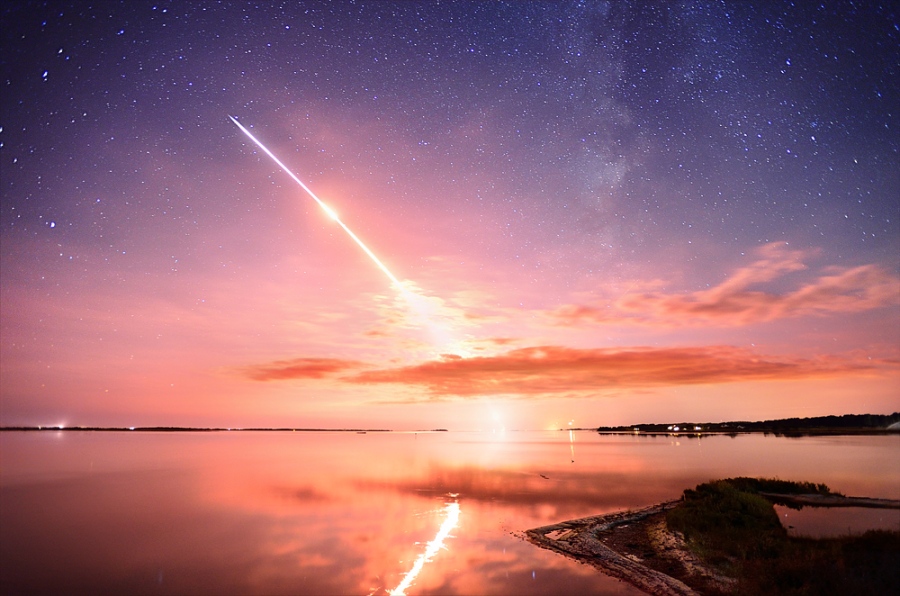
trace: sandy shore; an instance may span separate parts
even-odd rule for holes
[[[682,580],[686,579],[705,593],[726,593],[734,581],[720,576],[708,568],[687,549],[681,537],[668,531],[665,522],[665,512],[681,502],[677,500],[662,503],[636,511],[627,511],[566,521],[526,531],[526,538],[532,543],[593,566],[650,594],[659,595],[691,595],[699,593]]]

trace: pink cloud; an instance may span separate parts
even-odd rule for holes
[[[444,358],[411,366],[362,372],[343,379],[350,382],[365,384],[392,383],[425,388],[434,396],[470,396],[515,394],[525,396],[537,396],[570,393],[590,393],[610,389],[725,383],[747,381],[812,379],[873,370],[882,363],[835,358],[809,359],[761,356],[745,350],[726,346],[666,348],[579,349],[555,346],[519,348],[496,356],[463,358]]]
[[[771,243],[757,250],[758,259],[748,266],[738,269],[724,282],[707,290],[681,294],[650,292],[627,296],[610,305],[570,305],[554,311],[554,317],[565,324],[576,324],[591,321],[602,323],[648,323],[675,326],[694,324],[711,324],[723,326],[738,326],[802,316],[855,313],[900,303],[900,278],[875,265],[864,265],[852,268],[830,267],[810,282],[790,290],[779,292],[760,289],[758,285],[781,280],[787,274],[807,269],[802,260],[811,253],[788,249],[784,243]]]
[[[294,359],[276,361],[266,364],[252,365],[242,368],[241,372],[246,376],[254,380],[263,381],[299,379],[319,379],[357,369],[364,365],[358,361],[329,358],[296,358]]]

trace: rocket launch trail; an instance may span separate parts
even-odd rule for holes
[[[457,340],[435,317],[434,307],[425,296],[416,291],[410,282],[401,282],[363,242],[347,225],[342,222],[337,214],[309,188],[301,180],[246,128],[233,117],[228,115],[232,122],[261,149],[312,198],[328,216],[338,223],[341,227],[390,280],[405,304],[408,312],[412,315],[411,323],[426,330],[431,338],[430,342],[440,346],[441,351],[446,352],[449,346],[455,344]]]
[[[407,291],[401,283],[367,246],[340,220],[339,216],[310,189],[284,164],[261,142],[233,117],[228,115],[232,122],[261,149],[315,201],[330,218],[337,222],[350,237],[371,259],[404,295]]]

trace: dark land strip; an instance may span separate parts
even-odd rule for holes
[[[624,581],[651,595],[731,594],[739,583],[737,578],[727,576],[705,562],[692,551],[682,534],[669,530],[666,518],[668,512],[680,506],[686,501],[679,499],[632,511],[625,511],[565,521],[525,531],[525,538],[534,544],[592,566],[607,574]],[[757,494],[769,501],[796,506],[837,507],[866,507],[900,509],[900,500],[850,497],[834,494],[792,494],[763,492]]]

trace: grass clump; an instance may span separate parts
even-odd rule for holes
[[[759,492],[795,495],[802,494],[813,494],[843,496],[839,493],[832,492],[826,484],[818,483],[788,481],[777,479],[739,477],[724,480],[742,492],[761,493]]]
[[[740,576],[739,594],[799,594],[869,595],[894,593],[900,580],[900,532],[871,531],[858,536],[818,540],[797,538],[790,538],[785,541],[777,559],[752,559],[745,562]]]
[[[681,532],[694,550],[703,558],[729,575],[734,575],[743,560],[775,554],[772,550],[787,536],[772,505],[764,498],[752,492],[740,489],[729,480],[720,480],[697,486],[694,490],[685,490],[683,504],[667,513],[667,522],[670,529]]]
[[[826,485],[766,479],[736,478],[709,482],[685,491],[683,503],[666,513],[669,529],[682,533],[691,549],[709,564],[739,581],[735,593],[746,594],[861,594],[889,593],[900,584],[900,532],[876,531],[857,536],[819,540],[789,537],[770,502],[757,493],[764,492],[787,494],[832,494]]]

